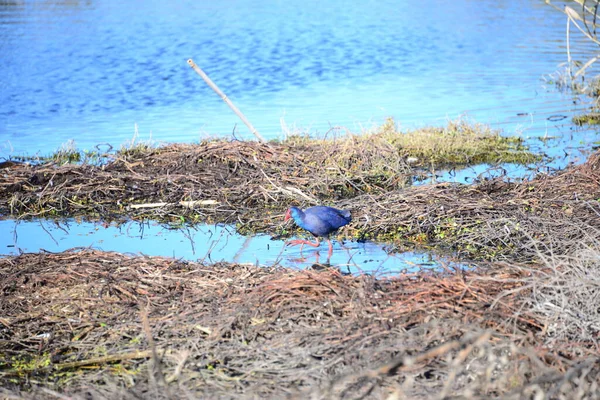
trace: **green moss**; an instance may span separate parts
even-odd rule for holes
[[[600,113],[598,113],[592,112],[592,113],[577,115],[572,118],[572,122],[575,124],[580,126],[585,125],[595,125],[600,124]]]
[[[26,162],[31,162],[36,164],[53,163],[60,165],[71,164],[85,164],[98,165],[102,163],[106,160],[106,156],[101,155],[98,151],[82,150],[77,149],[73,141],[69,141],[61,146],[61,148],[52,154],[45,156],[34,156],[20,155],[12,157],[15,161]]]
[[[389,162],[391,150],[405,160],[411,159],[410,165],[429,167],[433,165],[438,167],[449,166],[455,167],[483,163],[508,163],[527,164],[541,160],[543,155],[530,152],[522,137],[502,136],[499,131],[482,124],[467,122],[463,120],[449,121],[446,127],[427,127],[403,132],[398,129],[394,120],[390,117],[381,126],[370,131],[359,134],[349,134],[331,139],[317,139],[304,135],[295,135],[288,138],[280,144],[292,147],[308,147],[317,145],[328,149],[332,155],[331,161],[340,165],[346,165],[350,171],[364,171],[365,160],[355,154],[354,148],[366,149],[375,147],[378,151],[366,152],[371,175],[380,179],[387,179],[396,168],[390,168]]]
[[[123,146],[116,154],[121,155],[127,157],[132,157],[148,153],[150,151],[154,150],[150,145],[143,143],[136,143],[127,146]]]
[[[38,356],[24,357],[19,358],[15,356],[11,357],[6,364],[11,373],[18,376],[25,375],[35,371],[41,369],[51,366],[51,357],[49,353],[44,353]]]

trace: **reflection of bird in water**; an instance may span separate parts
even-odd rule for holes
[[[351,215],[349,211],[326,206],[314,206],[303,211],[296,207],[290,207],[285,214],[285,221],[292,218],[298,226],[314,235],[316,239],[315,243],[305,240],[291,240],[286,244],[293,245],[309,245],[315,247],[320,246],[320,237],[326,238],[329,244],[328,258],[330,258],[333,250],[331,241],[329,235],[351,222]]]

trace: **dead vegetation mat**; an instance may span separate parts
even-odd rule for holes
[[[0,397],[14,399],[102,399],[295,398],[300,399],[499,398],[600,399],[600,362],[597,343],[576,335],[549,343],[549,321],[529,308],[532,279],[542,279],[548,271],[498,264],[491,268],[468,271],[423,272],[384,278],[344,275],[335,269],[302,271],[222,263],[207,265],[164,258],[134,256],[90,250],[74,250],[56,254],[28,254],[0,259]]]
[[[394,147],[387,142],[363,141],[356,136],[344,141],[301,142],[285,144],[212,140],[197,144],[172,144],[157,148],[145,148],[119,152],[114,160],[102,166],[89,165],[13,164],[2,171],[0,209],[1,213],[21,216],[56,215],[64,216],[81,215],[108,219],[151,217],[162,220],[185,215],[192,221],[213,221],[229,223],[259,219],[273,208],[279,213],[290,200],[315,202],[353,197],[359,193],[382,193],[404,186],[410,169]],[[140,204],[164,203],[159,207],[134,207]]]
[[[401,190],[377,196],[365,195],[351,201],[347,204],[360,204],[359,214],[365,215],[353,226],[369,238],[406,238],[411,242],[443,245],[451,247],[460,257],[491,260],[508,259],[522,261],[539,260],[541,254],[568,254],[574,241],[593,245],[600,240],[600,153],[594,153],[584,164],[570,167],[554,175],[540,174],[536,178],[519,182],[511,182],[501,179],[494,179],[470,185],[444,183]]]
[[[449,247],[463,257],[492,260],[507,258],[529,260],[534,258],[539,249],[523,247],[534,238],[543,247],[563,251],[563,244],[574,239],[598,238],[600,187],[599,155],[594,153],[586,163],[552,175],[543,175],[521,182],[510,182],[500,178],[468,185],[446,183],[408,187],[415,173],[406,163],[396,147],[386,141],[350,136],[344,140],[296,141],[281,143],[265,143],[213,140],[197,144],[174,144],[156,148],[137,148],[118,153],[112,161],[104,165],[38,165],[6,163],[0,171],[0,214],[22,218],[80,216],[90,219],[107,221],[148,218],[179,223],[233,223],[242,234],[262,232],[289,237],[291,227],[282,224],[284,210],[291,205],[329,204],[351,209],[354,223],[341,231],[341,235],[354,240],[377,240],[395,243],[400,248],[417,244]]]

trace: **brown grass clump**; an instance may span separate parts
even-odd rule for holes
[[[327,140],[312,140],[294,136],[284,143],[233,142],[214,140],[197,145],[170,145],[158,148],[129,149],[122,152],[110,163],[103,165],[5,164],[0,175],[0,214],[23,218],[39,216],[82,216],[93,219],[118,220],[152,218],[160,221],[222,223],[235,224],[240,233],[248,234],[260,232],[289,237],[290,231],[282,222],[284,210],[291,205],[331,204],[352,210],[353,223],[341,231],[341,235],[356,240],[367,239],[394,243],[399,247],[421,245],[446,247],[467,258],[493,260],[505,259],[532,260],[539,250],[528,246],[532,239],[541,246],[562,252],[561,246],[573,239],[592,240],[598,239],[600,186],[599,155],[595,154],[583,165],[571,167],[555,175],[543,175],[520,182],[508,182],[500,178],[471,185],[448,183],[407,188],[412,172],[405,162],[406,155],[398,150],[385,130],[368,136],[351,135]]]
[[[513,183],[499,179],[468,185],[446,183],[417,187],[377,196],[365,195],[344,203],[352,209],[355,219],[353,227],[365,238],[390,239],[400,244],[405,240],[432,245],[443,245],[451,248],[467,258],[532,260],[540,254],[564,254],[575,240],[590,244],[600,240],[600,153],[595,153],[585,164],[569,168],[556,175],[541,175],[531,180]]]
[[[573,250],[567,255],[548,254],[540,256],[546,268],[540,271],[538,277],[527,280],[524,284],[531,289],[525,308],[537,314],[547,322],[544,328],[547,345],[552,346],[557,343],[588,341],[600,352],[600,242],[589,245],[578,243],[573,245]]]
[[[206,141],[198,145],[184,144],[173,144],[158,148],[135,149],[123,151],[110,163],[100,166],[89,165],[11,164],[0,176],[0,213],[23,217],[42,216],[65,216],[82,215],[90,218],[115,219],[152,217],[163,220],[178,219],[181,214],[194,221],[237,223],[242,215],[247,221],[281,211],[289,201],[314,203],[352,197],[360,193],[381,193],[407,185],[409,168],[398,153],[384,141],[366,141],[356,135],[334,141],[292,141],[287,145],[217,140]],[[340,152],[338,157],[331,157],[336,151]]]
[[[7,398],[137,399],[254,398],[343,399],[374,398],[526,398],[538,396],[567,399],[600,397],[600,366],[597,343],[580,335],[550,338],[548,316],[529,307],[534,291],[531,280],[544,284],[548,270],[501,265],[470,271],[426,271],[382,279],[371,276],[346,276],[333,269],[319,272],[225,264],[206,265],[163,258],[138,257],[88,250],[50,254],[28,254],[0,259],[0,316],[0,393]]]
[[[327,139],[292,136],[280,143],[263,143],[216,140],[208,140],[196,145],[186,144],[173,144],[155,148],[145,145],[131,145],[117,153],[113,160],[103,165],[59,165],[59,160],[38,165],[3,163],[0,178],[0,214],[18,216],[22,218],[38,216],[82,216],[90,218],[114,219],[150,217],[163,220],[177,220],[182,215],[192,221],[236,223],[241,222],[252,229],[253,220],[268,220],[275,213],[282,212],[289,203],[330,203],[364,194],[382,194],[410,185],[416,172],[406,161],[410,156],[429,169],[433,165],[466,165],[479,162],[530,162],[538,158],[524,151],[518,139],[503,138],[488,128],[459,121],[449,123],[447,127],[402,133],[397,131],[394,121],[390,120],[376,131],[364,135],[347,134]],[[59,151],[67,164],[76,156],[72,146]]]

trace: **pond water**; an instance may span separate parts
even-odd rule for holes
[[[505,133],[532,136],[563,136],[570,131],[569,118],[556,121],[556,115],[569,117],[583,106],[542,80],[566,61],[565,16],[538,0],[502,0],[486,2],[472,0],[411,2],[390,1],[261,1],[247,0],[212,2],[196,1],[150,2],[138,0],[70,1],[36,1],[5,1],[0,3],[0,66],[2,73],[0,97],[0,157],[18,154],[47,154],[72,138],[80,149],[89,149],[103,141],[118,146],[133,137],[136,123],[142,138],[162,142],[194,142],[207,135],[228,136],[235,130],[238,137],[252,138],[248,131],[213,91],[190,69],[185,60],[192,57],[228,95],[267,139],[282,135],[282,118],[287,127],[325,133],[332,125],[357,130],[379,124],[390,115],[403,127],[444,124],[447,119],[465,115],[503,129]],[[584,61],[596,50],[573,33],[573,58]]]
[[[0,1],[0,159],[20,155],[48,154],[73,139],[79,149],[91,149],[100,142],[119,146],[139,132],[139,139],[160,142],[195,142],[207,136],[253,138],[244,125],[187,65],[186,60],[193,57],[266,138],[282,137],[286,132],[298,130],[322,134],[339,125],[355,132],[370,128],[393,116],[401,128],[446,124],[447,119],[462,116],[500,128],[507,135],[520,135],[530,140],[531,145],[556,158],[550,166],[557,168],[584,160],[584,152],[599,140],[596,130],[575,128],[569,118],[587,107],[585,100],[561,93],[548,79],[566,59],[565,16],[538,0],[501,0],[486,2],[471,0],[411,2],[390,1],[285,1],[225,0],[220,2],[186,1],[160,2],[103,0]],[[584,62],[598,50],[573,32],[571,46],[573,58]],[[481,166],[438,177],[445,180],[468,181],[488,167]],[[130,251],[148,252],[152,247],[149,241],[131,242]],[[528,173],[524,168],[507,166],[512,177]],[[10,230],[1,229],[0,234],[7,243]],[[39,226],[33,238],[46,234]],[[196,255],[207,251],[196,248]],[[165,256],[172,250],[165,246]]]
[[[261,265],[279,265],[292,268],[305,268],[315,264],[329,264],[338,268],[345,273],[393,274],[440,266],[452,267],[458,265],[425,252],[387,253],[382,245],[368,242],[363,243],[351,242],[339,243],[334,240],[334,250],[331,259],[327,261],[327,243],[316,249],[307,246],[301,251],[299,246],[286,246],[282,240],[273,240],[267,235],[245,237],[236,233],[234,227],[209,225],[175,229],[152,223],[131,223],[119,226],[69,220],[57,222],[43,220],[18,222],[6,220],[0,222],[0,250],[0,254],[17,255],[23,252],[36,252],[40,251],[59,252],[75,247],[90,247],[107,251],[155,256],[167,256],[180,259],[197,260],[208,263],[223,261]]]

